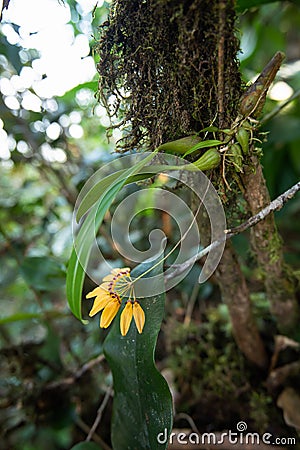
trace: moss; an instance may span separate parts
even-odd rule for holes
[[[119,145],[120,150],[137,149],[141,147],[155,148],[162,143],[182,137],[198,131],[214,122],[218,127],[219,123],[220,96],[222,99],[222,122],[230,123],[236,114],[236,106],[241,93],[241,83],[236,56],[238,49],[238,40],[233,38],[235,14],[233,1],[189,0],[115,0],[112,4],[108,20],[102,27],[102,33],[97,48],[100,57],[100,61],[97,68],[100,75],[99,88],[99,96],[113,120],[117,120],[125,135]],[[222,79],[222,88],[218,85]]]
[[[190,326],[186,326],[177,322],[170,324],[168,339],[170,348],[172,355],[169,359],[169,364],[173,371],[178,384],[183,395],[188,394],[186,397],[199,400],[202,396],[212,395],[220,398],[229,397],[235,393],[238,386],[242,386],[244,382],[244,368],[243,360],[232,338],[228,329],[228,322],[219,308],[209,310],[210,322],[204,323],[200,327],[192,322]]]
[[[268,244],[267,249],[269,256],[270,260],[270,264],[275,264],[278,260],[282,258],[282,240],[278,232],[275,232],[271,238],[269,234],[268,233],[267,240]]]
[[[250,411],[250,417],[254,424],[254,429],[258,432],[262,434],[266,432],[270,423],[270,418],[273,414],[273,402],[272,398],[264,389],[259,390],[251,392],[249,401]]]

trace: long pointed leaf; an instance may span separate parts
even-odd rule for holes
[[[84,215],[99,199],[103,194],[108,187],[116,180],[120,177],[126,173],[126,168],[117,172],[111,174],[94,184],[90,190],[86,194],[83,198],[79,206],[76,215],[77,223]],[[168,170],[179,170],[180,166],[172,166],[167,164],[165,165],[152,165],[141,168],[139,173],[128,177],[125,182],[125,185],[134,182],[147,179],[160,172]]]
[[[121,173],[117,179],[112,179],[111,184],[107,186],[104,192],[96,204],[90,210],[76,238],[70,259],[68,264],[66,282],[66,289],[68,304],[73,314],[80,320],[82,320],[81,303],[81,298],[85,274],[85,270],[87,266],[92,246],[94,240],[95,230],[99,229],[106,212],[109,208],[118,192],[119,192],[131,176],[139,173],[143,166],[152,160],[157,152],[153,152],[138,163]]]
[[[219,140],[206,140],[198,143],[186,152],[183,156],[184,157],[188,155],[189,155],[197,150],[210,147],[218,146],[222,144],[223,142]]]

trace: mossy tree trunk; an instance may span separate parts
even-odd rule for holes
[[[253,253],[261,269],[267,297],[270,303],[271,312],[276,319],[279,331],[293,337],[297,337],[298,333],[299,315],[299,307],[296,296],[297,281],[291,270],[284,261],[282,243],[281,239],[278,233],[273,213],[250,230],[250,242]],[[270,203],[270,197],[263,174],[261,165],[257,158],[253,156],[252,161],[254,170],[248,171],[242,177],[245,188],[244,195],[251,215],[255,214]]]

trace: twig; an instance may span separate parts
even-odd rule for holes
[[[281,111],[286,106],[294,100],[299,97],[300,97],[300,89],[299,89],[290,97],[284,102],[279,105],[275,108],[268,114],[267,114],[260,120],[260,124],[264,124],[265,123],[271,119]]]
[[[95,420],[87,436],[86,441],[90,441],[92,438],[101,420],[103,412],[105,408],[112,393],[112,387],[110,386],[107,390],[99,408],[97,412],[97,415]]]
[[[101,447],[105,450],[112,450],[110,446],[105,443],[104,441],[98,434],[94,433],[93,437],[93,441],[101,445]],[[81,418],[77,417],[75,420],[76,425],[83,431],[86,433],[90,432],[89,431],[89,426],[84,422],[83,422]]]
[[[185,413],[178,413],[177,415],[176,413],[175,420],[183,419],[186,420],[189,424],[193,432],[200,434],[200,433],[194,421],[191,416]]]
[[[259,212],[237,227],[225,230],[225,234],[224,238],[217,240],[213,242],[198,253],[197,255],[190,258],[183,263],[172,266],[172,273],[165,276],[165,282],[172,278],[176,277],[184,272],[192,265],[198,260],[205,256],[212,250],[220,245],[224,243],[224,239],[227,240],[236,235],[241,233],[251,227],[255,225],[267,217],[271,213],[276,210],[280,210],[285,203],[289,200],[294,197],[296,193],[300,190],[300,182],[299,182],[293,186],[285,192],[279,196],[268,205]]]
[[[279,196],[268,205],[259,212],[250,218],[242,224],[234,228],[225,231],[228,237],[229,238],[240,233],[253,226],[268,216],[272,212],[281,209],[284,204],[289,200],[294,197],[296,193],[300,190],[300,181],[293,186],[285,192]]]
[[[187,305],[186,312],[184,320],[184,325],[187,326],[190,324],[193,310],[194,308],[195,303],[197,299],[200,287],[200,285],[196,283],[195,283],[190,297]]]
[[[60,380],[49,383],[46,387],[49,390],[56,389],[59,387],[67,386],[71,385],[84,375],[87,371],[91,370],[94,366],[98,364],[104,360],[104,355],[102,354],[97,357],[93,359],[86,363],[81,367],[71,376],[64,378]]]

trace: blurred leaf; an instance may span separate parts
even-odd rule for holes
[[[109,175],[103,179],[89,190],[85,197],[83,199],[80,204],[77,212],[76,217],[77,223],[81,219],[86,212],[98,201],[105,192],[121,175],[125,174],[126,170],[124,169]]]
[[[34,319],[45,320],[45,317],[50,318],[55,318],[64,317],[68,314],[67,313],[59,311],[54,310],[52,311],[47,311],[47,316],[43,313],[28,313],[24,312],[13,314],[12,315],[0,318],[0,324],[10,323],[15,322]]]
[[[47,334],[44,340],[42,348],[39,351],[39,355],[43,357],[46,361],[50,361],[54,363],[58,366],[60,367],[62,366],[61,362],[60,353],[61,338],[58,334],[56,330],[56,333],[47,322]]]
[[[221,130],[218,127],[214,126],[211,125],[211,126],[206,127],[202,129],[201,129],[199,133],[202,132],[218,132]]]
[[[256,6],[260,6],[264,4],[270,3],[274,3],[274,0],[237,0],[237,11],[241,12],[247,9],[249,9]]]
[[[102,450],[102,447],[92,442],[82,442],[78,444],[77,444],[70,449],[72,450]]]
[[[5,36],[0,36],[1,55],[2,54],[3,54],[7,57],[8,61],[12,64],[16,72],[19,73],[22,68],[22,64],[20,60],[19,52],[20,50],[18,46],[16,45],[7,44],[6,38],[3,37]],[[16,26],[11,25],[15,28]]]
[[[111,432],[113,448],[117,450],[153,450],[166,448],[167,444],[158,444],[157,435],[167,430],[168,436],[172,426],[172,404],[171,395],[166,381],[156,368],[154,361],[154,355],[157,338],[161,325],[164,313],[165,293],[142,299],[141,303],[146,315],[146,320],[143,332],[139,334],[134,324],[132,324],[126,337],[121,336],[119,323],[120,311],[113,323],[112,327],[104,343],[104,353],[112,371],[114,383],[114,392],[112,426]],[[151,263],[147,262],[140,264],[131,272],[135,278],[154,265],[153,259]],[[149,277],[162,272],[162,262],[157,268],[150,272]]]
[[[26,282],[31,286],[38,290],[44,291],[48,291],[55,290],[62,287],[64,285],[65,275],[65,271],[63,265],[53,258],[49,257],[26,257],[23,262],[20,268],[22,274]]]
[[[298,175],[300,175],[300,138],[299,140],[295,140],[292,142],[291,143],[289,151],[290,158],[292,163],[292,165]]]
[[[68,91],[63,95],[59,97],[58,97],[61,101],[66,102],[74,102],[74,99],[77,92],[81,89],[89,89],[94,92],[96,92],[98,84],[97,81],[91,81],[89,82],[83,83],[78,85],[72,89]]]
[[[257,7],[261,6],[265,4],[274,3],[277,1],[275,0],[237,0],[237,11],[241,12],[247,9],[254,8],[252,7]],[[299,0],[293,0],[292,3],[294,3],[299,6],[300,2]],[[281,3],[284,3],[282,0]]]
[[[76,220],[79,221],[83,216],[99,199],[103,194],[106,189],[119,177],[126,173],[126,168],[115,173],[110,174],[99,182],[94,185],[88,192],[83,199],[80,204],[76,216]],[[134,175],[127,178],[124,184],[125,185],[152,177],[160,170],[162,171],[168,169],[170,170],[170,166],[166,165],[160,166],[148,166],[141,168],[140,173]]]

